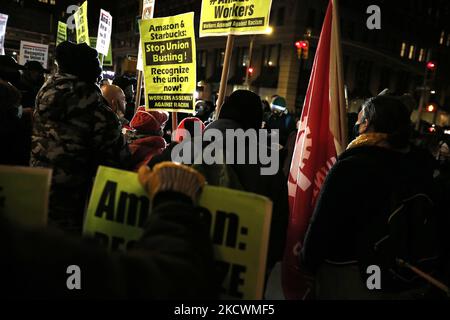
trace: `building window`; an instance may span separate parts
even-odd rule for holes
[[[285,15],[285,9],[286,8],[282,7],[278,9],[277,14],[276,25],[278,26],[280,26],[284,25]]]
[[[403,57],[405,56],[406,47],[406,43],[404,41],[401,46],[401,49],[400,56]]]
[[[421,48],[419,54],[419,56],[418,61],[420,62],[425,61],[425,49]]]
[[[218,67],[222,67],[224,63],[224,57],[225,53],[224,49],[216,49],[216,52],[215,57],[216,55],[215,65]]]
[[[442,45],[444,44],[445,35],[445,31],[442,31],[441,34],[439,44]]]
[[[269,46],[264,46],[264,51],[263,66],[268,67],[274,67],[278,66],[279,61],[280,45],[267,45]]]
[[[206,50],[202,50],[198,52],[197,57],[197,61],[198,67],[205,68],[206,68],[207,64],[207,52]]]
[[[414,59],[415,55],[415,46],[413,45],[411,45],[409,51],[408,57],[410,60]]]
[[[249,50],[246,46],[245,48],[239,48],[238,51],[238,57],[237,64],[238,62],[238,67],[244,67],[248,66],[249,60]]]
[[[207,50],[200,50],[197,54],[197,77],[199,80],[203,80],[206,79],[207,58]]]

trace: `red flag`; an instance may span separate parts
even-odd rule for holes
[[[310,288],[310,279],[299,267],[299,253],[303,244],[303,240],[323,182],[329,170],[336,161],[337,156],[345,149],[347,137],[346,112],[342,71],[342,56],[340,40],[339,19],[335,0],[330,0],[327,10],[316,52],[297,135],[296,143],[288,181],[289,193],[290,217],[287,235],[286,249],[283,262],[282,279],[284,294],[287,299],[306,299]]]

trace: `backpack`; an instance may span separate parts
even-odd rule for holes
[[[431,275],[436,271],[439,252],[439,245],[435,212],[435,205],[428,195],[424,193],[410,193],[407,197],[404,189],[397,186],[392,193],[390,209],[390,214],[379,216],[385,221],[380,221],[384,226],[381,237],[377,239],[373,238],[368,251],[364,254],[361,260],[364,264],[360,272],[365,273],[367,265],[376,265],[380,267],[381,273],[381,290],[388,292],[396,292],[414,289],[424,286],[425,282],[409,269],[403,266],[400,261],[404,261]]]

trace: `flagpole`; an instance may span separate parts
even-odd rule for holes
[[[225,51],[224,62],[221,77],[220,87],[219,90],[219,94],[216,106],[216,111],[215,118],[217,119],[221,109],[222,105],[223,104],[226,92],[227,84],[229,74],[230,64],[232,53],[234,42],[234,35],[230,34],[229,34],[227,38],[226,50]]]
[[[137,86],[135,100],[135,105],[134,114],[136,113],[138,108],[140,105],[141,96],[142,84],[142,71],[138,70],[137,77]],[[139,14],[142,18],[143,10],[143,1],[141,0],[139,2]],[[140,41],[139,44],[140,45],[141,45]],[[138,48],[138,52],[139,54],[139,50]],[[139,61],[139,57],[138,55],[138,59]]]

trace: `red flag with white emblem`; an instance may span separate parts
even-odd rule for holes
[[[304,237],[318,197],[323,182],[329,170],[336,161],[338,155],[345,149],[347,141],[346,108],[344,94],[344,85],[342,69],[342,56],[340,36],[339,18],[336,0],[330,0],[318,43],[297,135],[296,142],[288,182],[290,214],[285,253],[283,261],[282,280],[284,294],[287,299],[307,299],[311,288],[311,279],[299,266],[299,253],[302,247]]]

